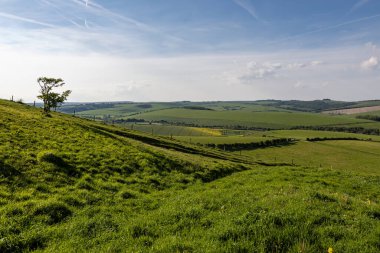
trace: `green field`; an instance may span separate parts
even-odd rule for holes
[[[135,115],[134,118],[147,120],[148,121],[166,121],[171,123],[188,124],[203,126],[222,126],[228,128],[242,126],[240,127],[263,128],[278,129],[289,128],[297,126],[321,126],[366,123],[370,121],[357,119],[346,116],[334,116],[321,114],[311,113],[285,112],[256,112],[244,110],[240,111],[208,111],[181,109],[168,109],[164,110],[149,112]]]
[[[273,147],[248,151],[243,151],[242,155],[249,157],[252,159],[266,161],[271,161],[277,163],[288,163],[302,166],[330,168],[342,171],[347,171],[367,174],[378,175],[380,171],[380,142],[356,141],[332,141],[310,142],[302,141],[294,145],[283,147]]]
[[[103,103],[105,104],[99,103],[94,104],[81,104],[69,105],[71,104],[66,105],[60,109],[63,112],[73,114],[75,109],[77,115],[92,117],[94,116],[98,117],[111,116],[114,118],[118,118],[123,117],[127,115],[131,115],[147,111],[155,110],[159,110],[169,108],[177,107],[183,104],[161,103]]]
[[[269,136],[277,138],[294,138],[302,140],[306,140],[308,138],[356,138],[364,140],[371,139],[374,141],[380,141],[380,136],[370,135],[360,134],[350,133],[338,132],[324,131],[302,130],[274,130],[276,131],[271,131],[265,132],[267,136]]]
[[[371,121],[369,122],[361,123],[357,123],[345,125],[344,124],[342,125],[340,124],[335,126],[341,127],[345,127],[354,128],[356,127],[368,129],[380,129],[380,122]]]
[[[236,111],[245,110],[259,112],[278,111],[309,112],[320,112],[330,110],[354,108],[380,105],[380,101],[376,100],[368,101],[349,102],[328,100],[305,101],[289,100],[291,101],[272,100],[250,101],[227,101],[205,102],[192,102],[188,101],[176,102],[151,102],[141,103],[125,102],[91,103],[85,103],[65,104],[60,110],[66,113],[73,113],[74,111],[89,115],[101,117],[105,115],[110,115],[116,117],[122,115],[126,116],[132,114],[169,108],[200,107],[218,111]]]
[[[310,131],[279,131],[257,132],[249,131],[241,136],[217,136],[197,137],[216,141],[229,139],[234,142],[258,138],[297,137],[301,141],[289,146],[264,148],[240,153],[226,152],[179,141],[57,113],[52,113],[51,117],[44,116],[39,109],[16,103],[0,100],[0,252],[325,252],[331,247],[336,252],[380,252],[380,222],[380,173],[379,169],[380,143],[372,141],[334,141],[306,142],[305,137],[346,137],[351,134]],[[293,159],[294,166],[284,166],[279,163],[291,163]],[[310,122],[311,118],[306,117],[305,122]]]
[[[248,136],[196,136],[176,136],[175,139],[187,142],[202,144],[224,144],[243,143],[260,142],[262,141],[274,139],[270,137],[265,137],[258,135],[250,135]]]
[[[292,101],[264,100],[266,101],[238,102],[182,102],[160,103],[155,102],[149,103],[103,103],[75,105],[65,105],[60,111],[72,114],[76,109],[76,115],[86,118],[102,120],[108,123],[126,123],[116,121],[130,121],[135,119],[144,120],[148,122],[170,123],[172,125],[183,125],[209,127],[215,127],[231,129],[242,129],[246,128],[259,129],[287,129],[302,126],[316,127],[317,126],[358,127],[380,129],[380,124],[369,120],[359,119],[352,115],[329,115],[318,113],[324,110],[330,109],[349,108],[353,108],[368,105],[378,105],[378,101],[343,102],[339,101],[324,100],[312,101]]]
[[[372,111],[370,112],[363,113],[357,114],[355,114],[355,116],[362,115],[369,115],[380,116],[380,111]]]
[[[221,131],[216,129],[202,128],[188,127],[180,126],[176,126],[157,124],[125,124],[120,126],[128,129],[135,130],[155,135],[168,136],[219,136],[223,133]]]

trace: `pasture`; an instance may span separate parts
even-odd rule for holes
[[[371,135],[359,134],[352,133],[338,132],[326,131],[304,130],[273,130],[275,131],[270,131],[266,132],[266,135],[278,138],[293,138],[302,140],[306,140],[308,138],[355,138],[365,140],[370,139],[374,141],[380,141],[380,136]]]
[[[168,136],[221,136],[222,134],[221,130],[216,129],[204,128],[189,127],[169,125],[155,124],[120,124],[120,126],[128,129],[135,130],[155,135]]]
[[[368,120],[357,119],[346,116],[336,116],[313,113],[289,112],[257,112],[244,110],[234,111],[208,111],[181,109],[165,109],[167,110],[154,111],[135,115],[134,118],[147,120],[148,121],[166,121],[175,124],[183,124],[203,126],[216,126],[228,128],[237,128],[235,127],[250,128],[277,129],[284,129],[299,126],[312,126],[345,125],[353,124],[368,123]]]
[[[260,142],[262,141],[274,139],[271,137],[265,137],[262,135],[237,136],[235,136],[231,135],[233,136],[175,136],[174,138],[181,141],[193,143],[198,144],[225,144],[244,143]]]
[[[247,151],[242,151],[242,155],[250,157],[250,159],[259,160],[267,162],[293,164],[298,166],[313,167],[321,167],[344,171],[352,172],[360,174],[378,175],[380,172],[379,164],[380,160],[380,142],[358,141],[338,140],[340,141],[327,141],[313,142],[301,141],[293,145],[281,147],[272,147]]]

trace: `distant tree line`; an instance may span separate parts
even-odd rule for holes
[[[279,138],[281,139],[276,139],[261,141],[262,142],[241,143],[221,144],[207,144],[205,145],[212,148],[216,148],[227,151],[251,150],[276,146],[284,146],[293,144],[298,140],[291,138]]]
[[[361,140],[363,140],[355,137],[317,137],[315,138],[307,138],[306,140],[310,142],[326,141],[333,140]],[[368,140],[370,140],[369,138]]]
[[[203,110],[214,111],[213,109],[200,106],[185,106],[182,108],[192,110]]]
[[[360,127],[348,127],[328,126],[298,126],[296,127],[292,127],[291,130],[309,130],[326,131],[343,132],[350,133],[354,133],[370,135],[380,135],[380,129],[375,129]]]
[[[143,119],[129,118],[127,119],[117,119],[113,120],[113,122],[118,124],[129,123],[142,123],[147,122]]]
[[[360,119],[364,119],[373,121],[377,121],[380,122],[380,116],[374,115],[360,115],[356,117],[356,118]]]
[[[117,103],[91,103],[87,104],[71,105],[70,104],[64,106],[59,109],[60,112],[69,113],[74,113],[74,111],[78,113],[79,112],[91,110],[106,109],[110,108],[114,108]]]
[[[324,100],[304,101],[293,100],[287,101],[274,101],[273,106],[281,108],[288,109],[296,111],[311,112],[322,112],[320,111],[339,109],[352,107],[356,105],[358,103],[352,102],[346,102],[336,101],[328,99],[322,99]]]
[[[134,107],[145,109],[148,109],[154,107],[150,104],[139,104]]]

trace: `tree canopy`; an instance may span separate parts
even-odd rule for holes
[[[67,90],[62,92],[63,93],[59,93],[52,91],[56,88],[62,87],[65,83],[64,82],[61,78],[56,79],[56,78],[41,77],[37,79],[37,81],[40,87],[40,95],[37,96],[37,98],[42,100],[44,105],[43,109],[45,113],[49,113],[53,107],[55,109],[58,107],[67,100],[68,96],[71,94],[71,90]]]

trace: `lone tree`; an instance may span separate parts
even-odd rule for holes
[[[53,107],[56,111],[56,108],[66,101],[68,97],[71,93],[71,90],[67,90],[61,93],[52,92],[54,88],[62,87],[65,84],[63,80],[59,78],[59,79],[43,77],[39,77],[37,81],[40,87],[40,94],[37,98],[42,100],[44,105],[43,109],[45,114],[49,114],[49,113]]]

